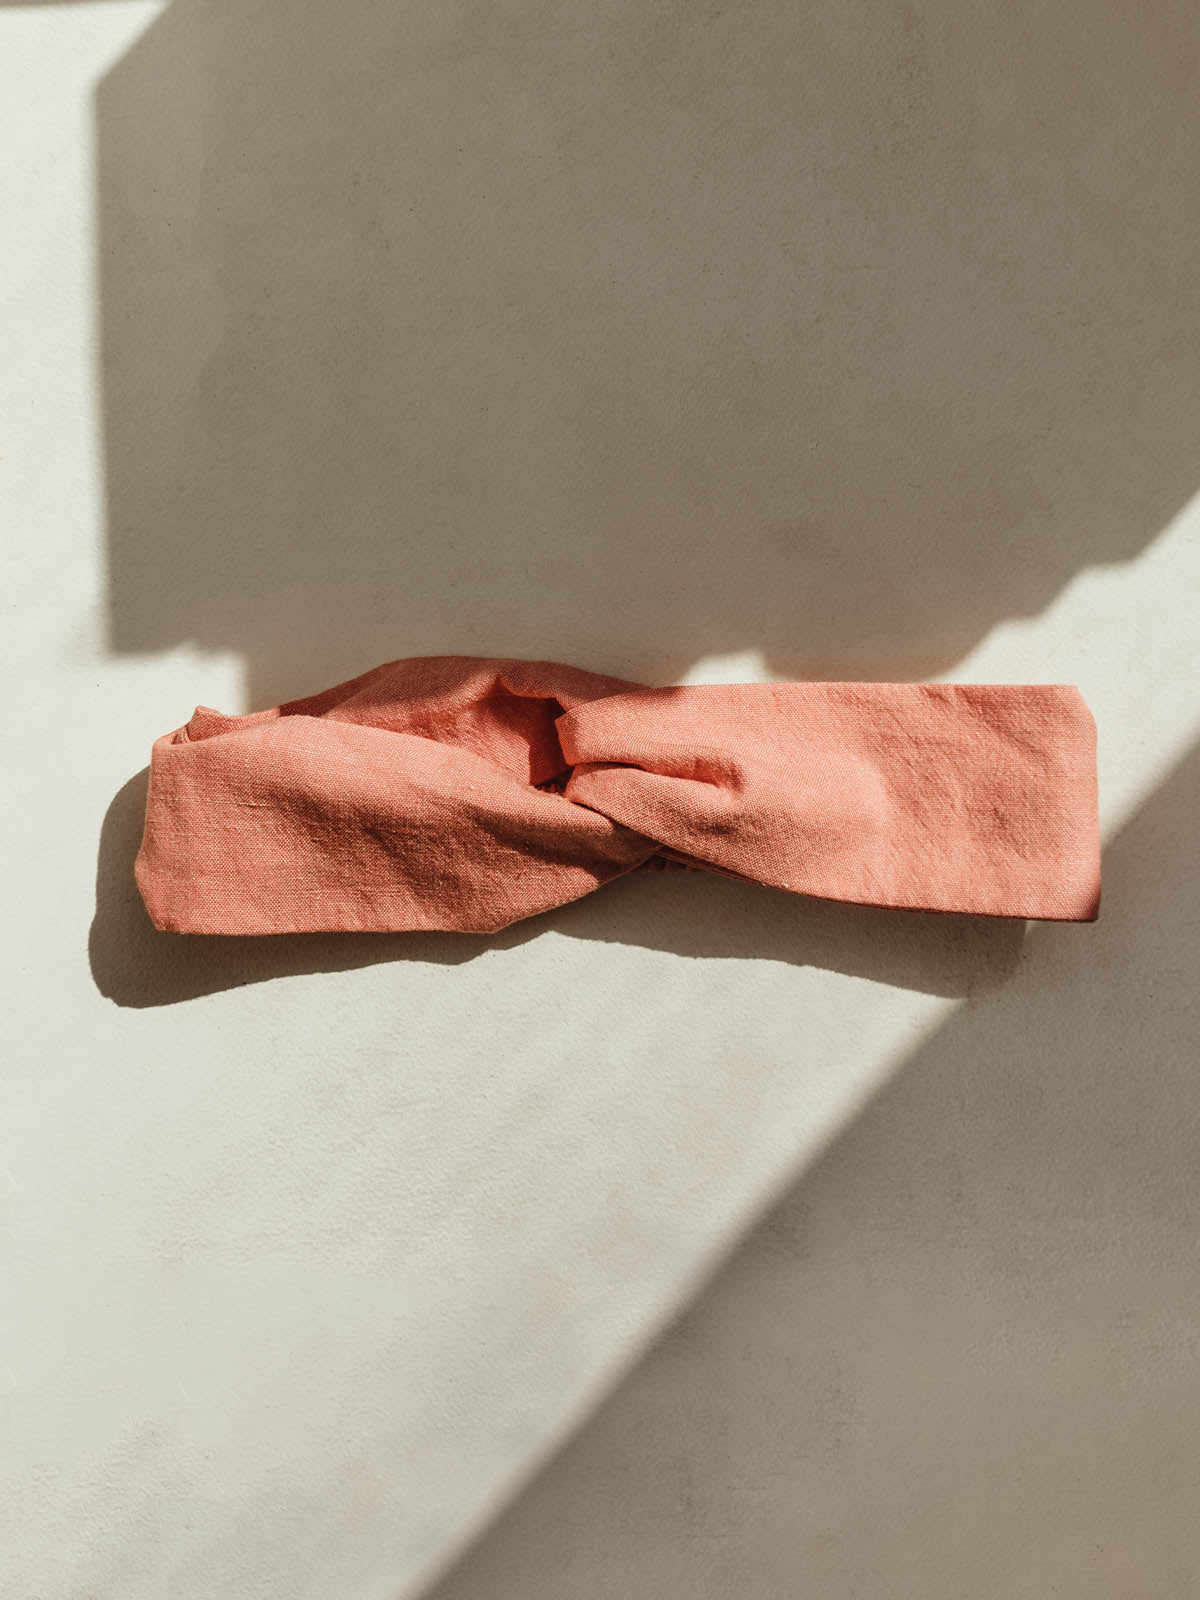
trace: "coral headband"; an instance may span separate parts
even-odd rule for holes
[[[313,930],[493,930],[568,902],[635,868],[664,862],[699,867],[806,895],[884,906],[1058,920],[1094,920],[1100,899],[1094,723],[1077,690],[1072,687],[790,683],[650,688],[547,662],[436,657],[393,662],[313,697],[240,718],[199,707],[187,725],[155,742],[137,881],[155,925],[184,933],[258,934]]]

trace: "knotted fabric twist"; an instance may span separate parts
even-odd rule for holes
[[[806,682],[651,688],[548,662],[447,656],[394,661],[310,698],[238,718],[200,707],[185,726],[155,741],[137,881],[158,928],[208,934],[260,934],[317,930],[447,930],[489,932],[570,901],[637,867],[670,864],[696,867],[807,895],[892,907],[1054,920],[1093,921],[1099,908],[1099,869],[1094,722],[1074,687]]]

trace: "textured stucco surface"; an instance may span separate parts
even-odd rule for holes
[[[624,1600],[1191,1599],[1200,1565],[1196,774],[1200,488],[1200,147],[1193,6],[980,4],[546,5],[94,3],[0,8],[5,161],[0,169],[5,863],[0,1593],[15,1600]],[[1097,927],[1032,927],[825,906],[694,874],[649,874],[499,937],[189,941],[153,933],[131,883],[149,741],[206,703],[235,713],[313,690],[391,656],[441,651],[550,656],[651,682],[773,676],[1078,682],[1100,724],[1106,899]]]

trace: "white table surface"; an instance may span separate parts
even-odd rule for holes
[[[99,0],[0,8],[5,883],[0,1571],[4,1600],[714,1600],[1188,1600],[1200,1567],[1200,1217],[1197,876],[1200,446],[1200,158],[1194,6],[914,4],[856,7],[588,6]],[[236,713],[317,689],[395,655],[452,652],[545,656],[655,682],[848,676],[1078,682],[1099,720],[1106,879],[1099,925],[1034,927],[826,906],[694,874],[642,875],[502,936],[199,941],[154,934],[131,883],[149,743],[204,702]]]

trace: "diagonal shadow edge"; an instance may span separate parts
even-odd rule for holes
[[[977,1007],[1004,1000],[1006,990],[1000,989],[959,1006],[905,1059],[898,1062],[867,1104],[852,1111],[812,1153],[802,1170],[793,1170],[766,1195],[752,1218],[743,1219],[733,1234],[716,1245],[710,1257],[643,1339],[584,1399],[517,1480],[481,1514],[454,1550],[443,1555],[422,1578],[395,1594],[394,1600],[473,1600],[486,1591],[493,1600],[516,1600],[488,1585],[472,1581],[475,1562],[486,1566],[486,1547],[548,1481],[555,1465],[576,1449],[597,1417],[620,1395],[723,1280],[771,1218],[836,1160],[855,1132],[922,1062],[949,1048],[960,1062],[969,1056],[970,1032]],[[1200,795],[1200,745],[1186,755],[1118,831],[1105,853],[1106,881],[1104,918],[1094,931],[1041,927],[1034,930],[1021,960],[1021,971],[1006,993],[1014,996],[1027,972],[1036,986],[1042,967],[1064,956],[1078,965],[1086,958],[1070,941],[1103,938],[1106,927],[1132,922],[1139,912],[1138,899],[1148,883],[1154,897],[1181,893],[1178,863],[1141,860],[1144,836],[1156,837],[1165,813],[1169,835],[1185,825]],[[1200,956],[1200,930],[1191,927],[1193,961]],[[1084,1010],[1095,1009],[1094,998],[1079,996]]]

